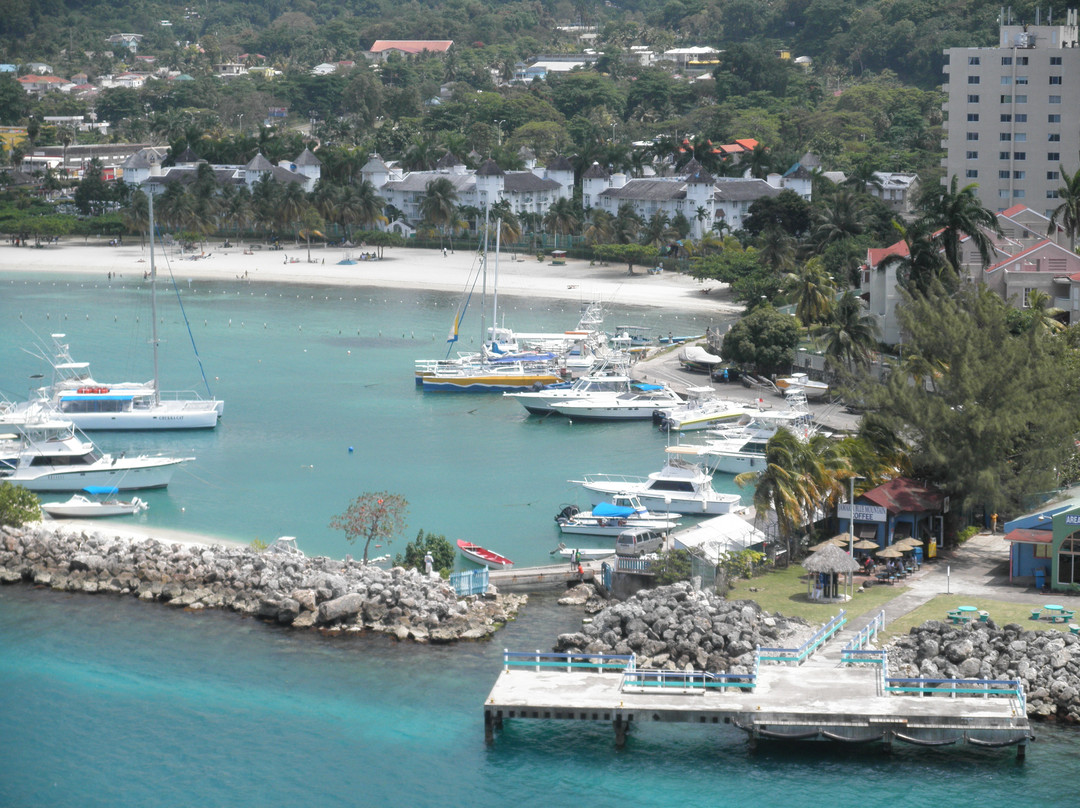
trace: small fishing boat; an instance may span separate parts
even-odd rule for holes
[[[682,404],[684,399],[666,385],[636,382],[632,385],[632,389],[625,393],[611,393],[588,399],[578,399],[552,404],[551,409],[555,412],[573,419],[606,420],[647,420],[652,418],[654,411],[673,408]]]
[[[591,511],[580,511],[576,506],[570,505],[563,508],[554,518],[562,533],[607,536],[615,536],[627,529],[637,527],[657,529],[663,531],[671,530],[677,527],[682,514],[663,512],[651,512],[645,508],[637,497],[625,493],[613,495],[610,503],[602,502],[595,505]]]
[[[568,560],[576,557],[583,561],[588,561],[599,560],[611,557],[615,555],[615,548],[569,548],[561,543],[551,553],[551,555],[558,555]]]
[[[457,545],[461,553],[470,560],[490,568],[508,568],[514,564],[511,560],[502,555],[465,540],[458,540]]]
[[[678,352],[678,359],[681,366],[688,371],[695,372],[709,373],[716,367],[722,364],[724,360],[719,356],[708,351],[700,345],[686,345]]]
[[[801,391],[809,399],[823,398],[829,393],[829,384],[809,379],[806,373],[794,373],[789,376],[776,378],[776,386],[785,397],[790,392]]]
[[[133,515],[148,509],[148,505],[137,497],[127,500],[119,500],[112,496],[118,493],[119,488],[103,486],[88,486],[83,489],[89,494],[100,497],[110,497],[106,499],[93,499],[81,494],[75,494],[65,502],[41,502],[41,510],[54,518],[90,518],[127,515]]]

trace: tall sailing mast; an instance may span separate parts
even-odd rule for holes
[[[153,380],[154,402],[155,407],[160,404],[159,374],[158,361],[158,336],[157,332],[158,322],[156,311],[156,275],[154,242],[155,238],[154,205],[154,194],[152,190],[148,195],[150,240],[150,269],[151,291],[152,331],[153,363]]]

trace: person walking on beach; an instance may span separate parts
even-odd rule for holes
[[[444,246],[442,249],[442,253],[444,258],[447,257],[447,248]]]

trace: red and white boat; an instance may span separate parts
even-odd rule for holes
[[[457,545],[462,554],[467,558],[477,563],[490,568],[506,568],[514,565],[511,560],[501,555],[466,540],[458,540]]]

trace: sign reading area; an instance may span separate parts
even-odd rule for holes
[[[854,519],[857,521],[868,522],[885,522],[887,519],[887,513],[886,508],[879,506],[856,504],[854,507]],[[851,504],[838,504],[837,517],[843,519],[852,519],[852,508]]]

